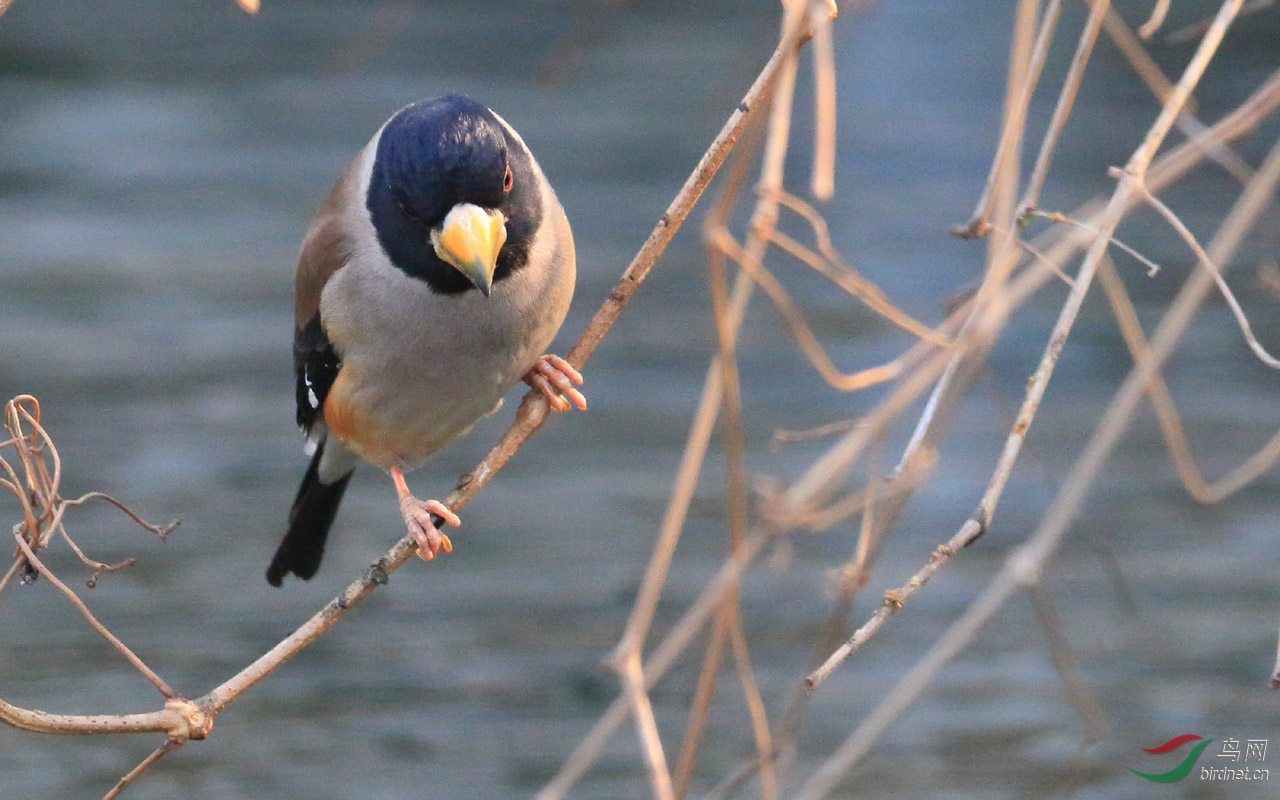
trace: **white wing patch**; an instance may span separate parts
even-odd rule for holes
[[[303,379],[308,393],[308,401],[312,409],[318,409],[320,404],[317,396],[314,391],[312,382],[309,377],[304,371]]]

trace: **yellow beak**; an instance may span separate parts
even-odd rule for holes
[[[487,210],[470,203],[461,203],[452,208],[439,228],[431,229],[430,238],[437,256],[461,272],[488,298],[490,292],[497,258],[506,238],[505,219],[501,211]]]

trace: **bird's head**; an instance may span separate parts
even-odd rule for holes
[[[381,246],[393,264],[407,274],[424,280],[437,292],[452,294],[477,289],[487,297],[493,286],[526,264],[531,240],[541,220],[541,176],[530,153],[518,135],[492,111],[467,97],[452,95],[410,105],[393,116],[379,134],[365,203]]]

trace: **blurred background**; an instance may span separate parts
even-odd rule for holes
[[[575,229],[579,260],[578,296],[555,347],[567,350],[772,51],[780,15],[776,2],[350,2],[270,0],[251,18],[229,1],[17,0],[0,19],[0,398],[35,393],[63,460],[65,494],[106,490],[153,522],[184,521],[163,545],[104,505],[71,510],[66,521],[80,545],[98,560],[139,559],[83,595],[108,626],[186,696],[201,695],[265,651],[341,589],[403,533],[390,481],[368,468],[356,473],[319,576],[273,591],[262,578],[306,462],[293,421],[292,278],[298,242],[341,165],[403,104],[447,92],[466,92],[496,109],[522,133],[557,189]],[[412,561],[359,610],[219,715],[211,738],[167,757],[125,794],[131,798],[495,798],[536,794],[616,694],[616,679],[597,665],[618,640],[652,545],[714,340],[699,234],[700,206],[585,369],[590,412],[556,416],[465,510],[454,554],[428,565]],[[1218,507],[1198,506],[1179,487],[1150,413],[1143,411],[1045,580],[1084,680],[1107,716],[1108,736],[1096,744],[1064,692],[1026,598],[1012,601],[844,784],[857,797],[1260,797],[1280,791],[1279,696],[1267,690],[1279,603],[1276,470]],[[977,285],[986,246],[949,237],[980,194],[998,134],[1013,3],[928,1],[847,6],[835,26],[840,118],[835,199],[822,205],[837,249],[911,314],[936,324],[948,297]],[[951,564],[814,698],[794,774],[809,773],[976,594],[1041,514],[1131,360],[1102,299],[1093,297],[1073,334],[992,530]],[[932,480],[912,501],[851,617],[856,625],[973,511],[1066,290],[1053,285],[1018,313],[954,423]],[[152,710],[157,695],[43,581],[0,594],[0,697],[28,708],[84,713]],[[1257,362],[1216,299],[1167,370],[1199,459],[1213,477],[1245,458],[1280,425],[1280,377]],[[768,709],[778,716],[807,670],[814,633],[830,606],[830,570],[851,552],[856,521],[822,536],[799,537],[745,584],[743,612]],[[741,343],[750,469],[787,481],[823,446],[768,447],[772,432],[855,417],[881,395],[842,395],[825,388],[763,299],[750,312]],[[1107,40],[1100,40],[1041,207],[1063,211],[1114,186],[1105,169],[1126,160],[1160,107]],[[157,744],[152,737],[52,738],[0,727],[0,797],[98,797]],[[1180,734],[1274,740],[1270,789],[1190,781],[1175,789],[1138,780],[1123,767],[1159,767],[1139,750]],[[775,264],[841,368],[851,370],[892,358],[910,339],[790,262]],[[1243,18],[1196,95],[1207,123],[1235,107],[1280,65],[1280,9]],[[724,549],[722,478],[715,458],[698,494],[658,619],[661,630],[718,568]],[[1115,256],[1146,323],[1154,322],[1195,262],[1152,215],[1137,215],[1118,235],[1165,268],[1152,279],[1135,259]],[[1280,350],[1280,306],[1260,276],[1280,252],[1274,211],[1243,251],[1232,279],[1264,344]],[[703,791],[752,751],[744,715],[727,679],[693,783]],[[419,496],[442,496],[509,424],[515,391],[505,409],[409,478]],[[646,797],[647,778],[628,724],[572,797]],[[1163,197],[1206,239],[1239,189],[1230,177],[1208,167]],[[679,731],[698,670],[692,655],[653,694],[663,730]],[[807,58],[801,73],[789,188],[806,191],[812,133]],[[1060,85],[1086,6],[1068,2],[1044,86]],[[1150,51],[1175,79],[1196,44],[1155,38]],[[1255,166],[1280,132],[1273,121],[1236,149]],[[1216,3],[1175,2],[1167,32],[1214,13]],[[46,560],[70,585],[82,586],[82,568],[61,545]],[[1149,3],[1117,4],[1131,25],[1146,19]],[[1042,131],[1055,95],[1046,90],[1032,106]]]

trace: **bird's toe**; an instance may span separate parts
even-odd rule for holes
[[[433,560],[438,552],[452,553],[452,544],[448,536],[438,529],[433,515],[438,516],[445,525],[460,526],[460,518],[445,505],[434,499],[422,501],[410,496],[402,499],[400,505],[408,532],[417,545],[420,557],[428,561]]]
[[[583,375],[564,359],[556,355],[548,354],[540,357],[534,365],[524,377],[524,381],[544,394],[555,411],[566,411],[573,407],[583,410],[587,408],[586,397],[574,386],[583,384]]]

